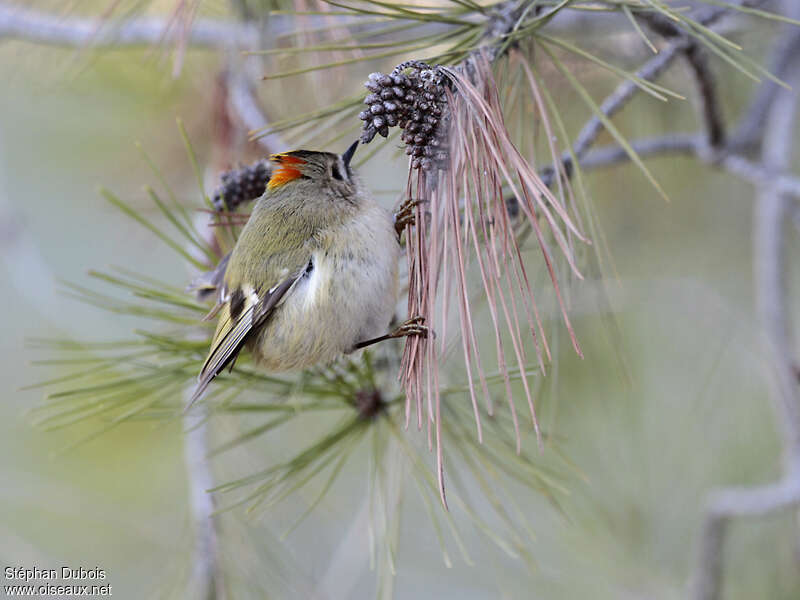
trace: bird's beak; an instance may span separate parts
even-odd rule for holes
[[[349,164],[358,146],[359,142],[357,139],[342,155],[342,159],[345,167],[349,167]]]

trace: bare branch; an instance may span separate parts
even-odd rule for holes
[[[37,11],[0,3],[0,38],[14,38],[41,44],[72,47],[130,47],[154,45],[166,42],[175,42],[181,33],[175,28],[170,29],[166,19],[155,17],[140,17],[127,19],[118,23],[105,21],[101,19],[73,17],[64,18]],[[195,19],[188,33],[188,43],[194,47],[205,48],[235,47],[241,49],[258,49],[259,29],[255,24],[206,19]],[[285,30],[288,23],[284,20],[281,24]]]
[[[206,405],[201,405],[184,415],[183,420],[186,431],[184,437],[184,454],[188,477],[189,499],[194,535],[194,550],[192,554],[192,562],[186,597],[201,600],[221,600],[225,597],[221,579],[221,567],[216,528],[213,514],[215,509],[213,498],[208,490],[214,487],[214,482],[207,459],[208,452],[206,418]]]
[[[683,42],[673,44],[662,50],[636,72],[636,76],[647,81],[651,81],[655,79],[668,68],[682,48]],[[600,109],[605,116],[610,118],[626,105],[627,103],[640,89],[632,80],[626,80],[618,86],[616,90],[606,98],[600,106]],[[581,130],[576,138],[573,149],[574,153],[579,160],[583,157],[605,127],[601,119],[596,116],[588,121]]]
[[[715,84],[714,76],[709,64],[707,53],[696,41],[686,49],[684,53],[694,78],[700,102],[700,113],[706,134],[705,138],[709,149],[714,150],[721,148],[725,142],[725,129],[721,106]]]
[[[735,152],[742,152],[759,149],[764,129],[764,122],[771,109],[778,91],[783,88],[771,80],[765,80],[759,87],[738,127],[731,137],[728,147]],[[780,37],[772,51],[768,66],[768,70],[779,79],[785,80],[795,56],[800,53],[800,35],[792,35],[788,34]]]
[[[650,26],[662,34],[675,39],[665,48],[643,65],[635,74],[641,79],[651,81],[659,77],[672,63],[679,54],[688,52],[688,57],[697,77],[702,80],[701,93],[704,98],[704,113],[707,124],[706,128],[713,148],[724,139],[724,130],[721,119],[721,113],[709,71],[699,50],[691,50],[698,43],[684,34],[670,22],[655,15],[648,19]],[[640,89],[634,81],[626,80],[618,86],[616,90],[605,99],[599,108],[606,117],[611,117],[624,107],[627,103]],[[579,133],[573,146],[573,151],[580,163],[586,154],[604,128],[603,120],[596,116],[589,120]],[[733,9],[729,8],[711,8],[703,11],[696,19],[705,26],[713,25]],[[740,5],[753,6],[763,4],[765,0],[743,0]],[[549,185],[553,175],[552,170],[544,173],[543,178]],[[571,158],[565,165],[570,175]]]
[[[786,476],[781,482],[754,488],[729,488],[713,493],[709,499],[700,536],[698,567],[695,572],[689,597],[694,600],[719,600],[721,596],[722,568],[722,552],[725,536],[730,519],[736,517],[756,517],[800,506],[800,474],[793,473]]]
[[[683,154],[692,156],[697,153],[698,147],[702,142],[702,135],[694,133],[689,134],[673,134],[630,141],[630,146],[642,159],[660,155]],[[580,167],[585,170],[601,168],[627,162],[632,159],[624,147],[616,145],[610,145],[597,148],[586,154],[580,162]],[[566,154],[562,158],[565,164],[571,164],[572,160],[570,155]]]
[[[784,446],[788,468],[796,464],[800,470],[800,392],[793,371],[795,349],[791,338],[786,299],[787,293],[785,275],[787,268],[784,244],[785,224],[790,217],[791,200],[773,183],[763,187],[755,209],[754,261],[758,315],[762,325],[777,376],[776,402],[783,428]],[[764,167],[773,174],[785,172],[791,165],[797,104],[795,94],[784,90],[776,98],[767,125],[767,131],[764,137]],[[791,80],[795,86],[800,84],[800,66],[796,59]]]
[[[767,176],[760,187],[754,210],[754,263],[757,309],[776,379],[773,393],[784,450],[784,478],[778,483],[749,489],[731,488],[719,490],[710,496],[701,532],[698,560],[692,582],[691,597],[696,600],[716,600],[720,598],[723,576],[723,550],[726,530],[731,517],[758,516],[800,505],[800,390],[795,372],[795,350],[791,337],[786,300],[787,292],[785,279],[786,267],[784,234],[792,202],[779,184],[777,176],[786,172],[791,166],[797,104],[795,94],[782,88],[769,99],[764,91],[755,100],[767,115],[762,119],[749,114],[750,121],[763,120],[766,126],[763,143],[763,170]],[[800,67],[796,53],[786,65],[789,82],[795,86],[800,85]],[[796,29],[790,29],[778,44],[778,54],[794,44],[791,38],[800,37]]]
[[[774,185],[779,192],[800,199],[800,177],[782,174],[778,176],[761,165],[739,155],[728,155],[717,161],[705,151],[705,133],[686,134],[673,134],[630,141],[630,146],[642,159],[664,155],[681,154],[694,157],[727,171],[749,182],[759,188],[769,184]],[[586,170],[602,168],[631,161],[631,157],[625,148],[615,145],[608,145],[588,152],[580,162],[581,169]],[[572,163],[571,155],[563,154],[562,159],[566,166],[571,167]],[[546,173],[553,173],[552,165],[542,170]]]

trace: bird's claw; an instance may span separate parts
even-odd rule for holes
[[[424,326],[425,319],[421,315],[407,320],[403,323],[393,332],[392,337],[399,337],[418,336],[424,338],[428,337],[430,330],[425,324]]]
[[[425,200],[409,198],[402,204],[394,215],[394,224],[398,237],[400,237],[407,226],[415,224],[416,219],[414,209]]]

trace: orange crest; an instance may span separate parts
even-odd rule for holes
[[[267,186],[269,190],[272,190],[302,176],[302,172],[297,167],[302,164],[306,164],[306,161],[290,154],[282,153],[284,154],[275,154],[270,157],[272,161],[278,164],[270,178]]]

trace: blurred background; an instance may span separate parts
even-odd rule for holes
[[[573,322],[586,358],[575,357],[562,330],[557,365],[540,401],[541,421],[549,423],[569,464],[560,511],[521,485],[514,498],[529,520],[531,561],[516,559],[492,545],[456,507],[451,515],[474,564],[452,547],[447,565],[420,497],[410,493],[403,504],[394,575],[371,564],[364,497],[367,456],[355,456],[308,520],[283,540],[291,506],[252,514],[236,508],[220,517],[219,541],[226,580],[233,598],[366,598],[392,590],[395,598],[683,598],[694,559],[706,493],[717,486],[767,483],[781,476],[781,447],[770,397],[772,375],[755,320],[752,241],[753,186],[692,158],[669,156],[646,162],[671,200],[665,203],[636,167],[626,164],[586,173],[586,185],[616,269],[606,274],[618,337],[593,302],[599,282],[592,279],[571,286]],[[193,537],[184,453],[184,425],[179,418],[128,422],[73,448],[74,443],[102,427],[102,421],[87,419],[52,432],[36,427],[30,411],[42,402],[43,391],[20,388],[67,373],[63,366],[32,364],[47,357],[27,346],[26,339],[59,336],[106,341],[125,336],[139,325],[134,317],[112,315],[68,298],[59,291],[62,280],[91,286],[86,270],[117,264],[184,287],[192,275],[182,260],[99,196],[100,185],[159,220],[142,187],[154,178],[135,143],[140,143],[186,206],[200,206],[197,184],[175,121],[183,121],[211,190],[221,170],[263,155],[257,144],[240,144],[236,153],[220,150],[219,81],[227,62],[224,50],[187,48],[178,74],[173,77],[175,54],[169,44],[135,49],[83,50],[3,37],[0,29],[0,251],[4,295],[0,360],[3,394],[0,412],[0,565],[47,568],[65,565],[104,568],[116,598],[181,598],[191,574]],[[800,598],[797,515],[786,513],[732,523],[726,549],[724,598]],[[388,68],[400,60],[394,57],[340,69],[335,82],[320,74],[262,82],[259,92],[274,119],[360,93],[367,73]],[[663,103],[647,96],[638,97],[614,121],[630,139],[665,131],[696,131],[695,100],[684,66],[678,62],[659,82],[688,97]],[[218,484],[263,468],[265,459],[297,450],[296,437],[317,427],[312,420],[254,441],[210,463]],[[578,41],[633,70],[650,52],[634,31],[602,27],[581,30]],[[387,148],[361,167],[368,184],[389,207],[405,184],[406,160]],[[732,120],[741,113],[757,84],[724,62],[713,60],[725,116]],[[754,19],[737,24],[732,36],[756,62],[763,62],[779,25]],[[547,77],[571,136],[591,114],[563,79]],[[107,1],[72,3],[51,0],[23,4],[65,18],[111,11]],[[613,89],[619,78],[585,61],[575,63],[575,72],[598,101]],[[224,441],[244,426],[238,419],[210,421],[211,437]],[[226,2],[202,2],[198,11],[203,18],[232,19]],[[800,256],[796,228],[787,236],[790,265]],[[798,298],[800,269],[790,269],[788,298]],[[146,14],[168,15],[174,2],[149,3]],[[788,303],[795,323],[800,316],[800,302]],[[340,139],[330,150],[342,151],[348,143]]]

